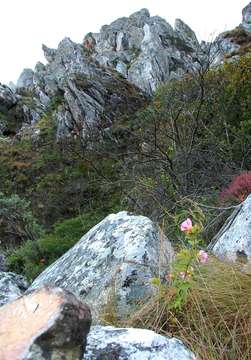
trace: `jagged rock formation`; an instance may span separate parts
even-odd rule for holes
[[[184,345],[180,340],[173,338],[168,338],[157,334],[152,331],[143,329],[123,328],[116,328],[109,326],[105,327],[99,326],[94,326],[88,334],[86,351],[83,360],[106,359],[134,360],[138,359],[157,360],[196,360],[196,358]]]
[[[198,45],[198,41],[193,31],[180,20],[176,21],[174,30],[164,19],[157,16],[151,18],[148,10],[143,9],[127,18],[118,19],[110,25],[103,26],[99,34],[90,33],[86,36],[82,45],[74,43],[68,37],[61,41],[57,49],[50,49],[43,44],[44,55],[48,63],[45,65],[39,62],[33,70],[25,69],[18,80],[16,87],[16,92],[21,95],[19,102],[22,111],[24,130],[21,135],[29,129],[31,135],[38,131],[35,124],[48,112],[52,110],[51,104],[57,104],[50,115],[54,117],[57,124],[57,137],[64,137],[71,133],[84,134],[93,129],[103,129],[109,127],[118,116],[132,113],[140,107],[145,99],[139,88],[148,94],[152,94],[161,82],[175,78],[181,77],[194,60]],[[21,128],[17,126],[17,131]]]
[[[91,323],[91,314],[87,305],[83,303],[70,293],[58,288],[44,288],[37,291],[27,294],[5,306],[0,309],[0,359],[19,360],[49,360],[54,359],[75,360],[82,359],[85,347],[86,337],[89,331]]]
[[[237,264],[245,271],[251,273],[251,194],[234,212],[230,217],[227,222],[213,241],[211,247],[215,255],[224,260],[228,260]]]
[[[16,89],[22,89],[22,88],[26,89],[32,86],[33,84],[34,71],[31,69],[24,69],[19,78],[17,82]]]
[[[240,26],[246,30],[247,32],[251,32],[251,2],[243,9],[242,14],[242,24]]]
[[[35,69],[24,69],[15,88],[0,87],[0,135],[15,135],[18,131],[21,137],[27,134],[39,136],[38,121],[47,116],[53,117],[57,126],[57,138],[64,137],[70,134],[84,135],[95,129],[99,130],[109,128],[114,121],[122,115],[131,114],[141,107],[146,99],[144,94],[152,95],[161,83],[173,79],[181,78],[185,73],[197,67],[199,62],[207,61],[210,44],[199,43],[194,32],[182,20],[176,19],[174,28],[162,18],[158,16],[151,17],[147,9],[143,9],[127,17],[120,18],[109,25],[102,26],[100,33],[90,33],[85,36],[82,44],[77,44],[67,38],[61,41],[57,49],[50,49],[43,44],[43,49],[47,64],[37,63]],[[250,3],[243,11],[243,20],[241,25],[234,30],[220,35],[217,40],[217,46],[213,47],[214,64],[220,64],[227,58],[233,58],[246,50],[251,43],[251,36]],[[5,103],[2,111],[1,103]]]
[[[31,95],[22,96],[22,95],[16,93],[7,86],[0,84],[0,136],[7,136],[16,135],[25,124],[31,124],[32,121],[38,121],[42,112],[38,113],[39,112],[40,104],[38,100],[31,97]]]
[[[133,14],[128,18],[121,18],[108,25],[102,27],[100,33],[91,33],[87,34],[84,40],[84,46],[86,50],[99,64],[116,69],[119,72],[131,82],[149,94],[153,94],[161,82],[176,78],[180,78],[195,59],[199,44],[195,34],[189,27],[180,20],[176,20],[174,29],[162,18],[158,16],[150,17],[148,9],[143,9]]]
[[[23,276],[15,274],[15,273],[8,272],[4,272],[0,271],[0,306],[4,305],[11,301],[16,299],[22,295],[25,290],[27,290],[27,289],[29,285],[27,281]]]
[[[17,91],[23,89],[30,91],[39,103],[35,108],[36,114],[31,115],[31,124],[36,124],[38,118],[41,117],[41,113],[47,111],[53,101],[58,103],[53,114],[57,124],[57,137],[65,136],[71,132],[83,134],[89,130],[98,129],[103,129],[110,126],[115,118],[120,115],[135,112],[145,99],[138,89],[125,80],[116,72],[111,69],[106,69],[99,66],[92,61],[86,53],[82,45],[76,44],[66,37],[59,45],[57,49],[50,49],[43,45],[44,54],[48,62],[46,66],[39,62],[36,66],[33,75],[31,70],[25,70],[18,81],[17,86]]]
[[[6,111],[10,109],[14,106],[15,106],[18,100],[16,96],[11,90],[10,88],[5,85],[1,85],[0,83],[0,111]]]
[[[152,221],[145,217],[130,215],[126,212],[110,215],[92,229],[70,250],[35,279],[30,289],[34,289],[46,284],[58,286],[68,289],[83,299],[91,306],[94,317],[98,319],[104,311],[103,306],[110,302],[114,304],[113,310],[118,318],[123,318],[129,314],[132,307],[141,300],[154,293],[150,280],[158,274],[162,261],[166,269],[173,253],[170,242],[163,236],[162,237]]]
[[[233,30],[227,31],[219,35],[216,42],[220,43],[219,44],[219,50],[216,57],[214,63],[217,64],[223,63],[226,60],[230,59],[231,61],[235,59],[239,59],[239,56],[251,51],[251,2],[242,10],[242,23],[237,27]]]

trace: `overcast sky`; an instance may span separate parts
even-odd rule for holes
[[[164,18],[173,26],[175,18],[180,18],[188,24],[196,33],[199,39],[210,39],[212,33],[216,34],[225,30],[235,28],[241,21],[241,9],[248,4],[249,0],[128,0],[124,1],[120,0],[46,0],[1,0],[0,39],[1,54],[0,59],[0,82],[5,83],[16,81],[22,70],[29,67],[33,68],[37,61],[45,62],[41,48],[42,42],[50,47],[57,47],[58,43],[66,36],[77,42],[81,42],[87,32],[97,32],[103,24],[108,24],[119,17],[126,16],[143,8],[148,8],[152,15],[158,15]]]

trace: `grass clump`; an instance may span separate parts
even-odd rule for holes
[[[181,308],[175,309],[170,305],[173,299],[176,295],[176,288],[167,285],[163,293],[163,285],[159,289],[158,294],[147,303],[143,305],[140,310],[133,315],[126,325],[131,326],[147,328],[158,332],[168,336],[174,336],[180,338],[201,360],[250,360],[251,314],[251,300],[250,296],[251,286],[251,277],[239,271],[235,268],[210,256],[210,261],[205,265],[198,266],[190,288],[187,295],[186,301]]]

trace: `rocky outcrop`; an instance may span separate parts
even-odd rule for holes
[[[105,327],[99,326],[94,326],[91,330],[88,336],[86,352],[83,360],[106,359],[134,360],[138,359],[157,360],[196,360],[196,357],[186,348],[182,342],[174,338],[168,338],[157,334],[152,331],[143,329],[123,328],[116,328],[109,326]]]
[[[47,360],[56,359],[73,360],[82,359],[85,347],[86,337],[89,331],[91,323],[91,314],[88,306],[83,303],[70,293],[58,288],[45,288],[28,294],[0,309],[0,359],[19,360]]]
[[[251,43],[250,26],[250,10],[250,3],[243,11],[243,23],[235,30],[219,35],[215,45],[199,43],[194,32],[180,19],[176,19],[174,28],[162,18],[158,16],[151,17],[148,9],[143,9],[128,17],[124,17],[116,20],[109,25],[104,25],[98,33],[88,33],[85,37],[82,44],[75,43],[68,38],[63,39],[59,44],[57,49],[51,49],[43,44],[43,49],[47,64],[37,63],[34,70],[25,69],[18,80],[15,92],[6,97],[5,88],[5,99],[11,106],[19,94],[19,105],[16,109],[14,118],[19,120],[21,114],[23,128],[20,132],[20,126],[4,125],[0,117],[0,132],[7,134],[15,134],[18,130],[21,137],[25,134],[38,135],[39,120],[47,116],[52,117],[57,125],[56,137],[60,138],[72,135],[87,135],[94,131],[99,134],[105,129],[110,128],[114,121],[124,115],[132,114],[143,105],[148,95],[152,95],[161,83],[174,79],[178,79],[188,72],[209,63],[220,64],[228,58],[232,60],[244,52]],[[8,114],[4,121],[13,122]],[[1,87],[0,89],[0,110],[1,106]],[[209,49],[213,49],[213,53],[209,54]]]
[[[101,67],[92,60],[84,50],[83,46],[75,43],[68,38],[64,38],[60,43],[57,49],[51,49],[43,45],[43,49],[45,57],[49,63],[46,66],[39,62],[36,66],[34,72],[27,69],[22,73],[18,81],[17,88],[23,91],[25,90],[30,92],[33,106],[25,106],[26,119],[30,119],[30,124],[36,124],[44,115],[49,113],[55,120],[57,124],[57,137],[66,136],[71,133],[79,135],[83,135],[96,129],[100,130],[111,126],[113,120],[122,114],[127,114],[135,112],[143,103],[145,96],[134,86],[128,82],[116,72],[111,69],[105,69]]]
[[[234,212],[230,217],[227,222],[219,233],[216,237],[211,245],[211,247],[215,255],[224,260],[227,260],[235,263],[239,265],[243,270],[251,273],[251,194]]]
[[[23,88],[27,89],[33,86],[33,81],[34,73],[32,69],[24,69],[19,78],[16,85],[16,91],[17,89],[21,89]]]
[[[242,10],[242,23],[234,29],[220,34],[216,40],[216,44],[218,44],[217,55],[214,62],[217,65],[224,62],[229,60],[231,61],[239,59],[240,55],[245,54],[250,51],[251,47],[251,2]]]
[[[2,112],[10,109],[14,106],[15,106],[18,100],[16,96],[8,86],[0,84],[0,112]]]
[[[242,22],[241,27],[248,32],[251,32],[251,1],[242,11]]]
[[[151,284],[151,279],[158,274],[160,267],[164,265],[166,271],[172,252],[170,242],[163,236],[159,232],[153,223],[147,217],[131,215],[126,212],[110,215],[92,229],[68,252],[48,268],[33,282],[31,289],[38,288],[45,284],[56,285],[71,291],[86,301],[90,306],[95,318],[99,319],[104,312],[105,305],[109,304],[109,311],[119,318],[125,318],[139,301],[152,295],[154,290]]]
[[[22,295],[25,290],[27,290],[27,289],[29,285],[27,281],[23,276],[15,274],[15,273],[8,272],[4,272],[0,271],[0,306],[4,305],[11,301],[16,299]]]
[[[88,33],[84,39],[84,47],[87,53],[101,65],[114,68],[131,82],[149,94],[153,94],[161,82],[180,77],[187,69],[187,64],[194,61],[199,44],[195,34],[189,27],[180,20],[176,20],[174,29],[162,18],[158,16],[150,17],[148,9],[143,9],[126,18],[121,18],[108,25],[102,27],[100,33]]]
[[[0,84],[0,136],[3,135],[9,136],[10,135],[15,135],[20,128],[21,128],[23,124],[26,120],[25,114],[21,98],[21,96],[12,91],[8,86]]]

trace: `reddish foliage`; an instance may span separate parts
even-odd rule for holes
[[[231,183],[227,187],[223,189],[220,195],[221,202],[225,202],[229,200],[236,200],[239,202],[241,202],[245,200],[250,193],[251,195],[251,171],[243,173],[239,175],[234,177]]]

